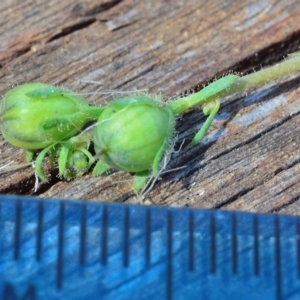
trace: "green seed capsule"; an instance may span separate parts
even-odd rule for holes
[[[131,172],[140,172],[145,170],[149,170],[157,159],[158,154],[163,154],[171,138],[174,128],[175,118],[171,109],[158,103],[147,97],[143,96],[133,96],[114,101],[103,111],[98,120],[93,139],[96,153],[99,154],[104,161],[113,168]]]
[[[102,108],[91,107],[73,93],[42,83],[30,83],[16,87],[5,94],[0,106],[0,118],[2,129],[2,134],[8,142],[15,146],[29,150],[36,150],[44,148],[54,143],[68,139],[78,133],[81,129],[88,121],[97,119]]]

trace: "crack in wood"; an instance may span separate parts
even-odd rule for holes
[[[225,73],[228,72],[241,73],[245,74],[250,71],[251,73],[255,69],[261,69],[261,68],[276,64],[277,62],[282,61],[282,58],[287,56],[290,53],[294,52],[299,51],[300,39],[300,31],[296,31],[289,36],[277,43],[275,43],[259,51],[248,57],[236,64],[233,68],[229,68],[224,71]]]
[[[276,208],[271,210],[270,212],[273,213],[279,213],[286,208],[299,201],[300,200],[300,196],[299,196],[292,198],[287,202],[280,206],[276,207]]]
[[[200,91],[203,87],[207,85],[207,82],[213,82],[215,78],[220,78],[224,76],[224,74],[229,74],[233,73],[246,75],[244,74],[252,73],[254,70],[273,65],[280,61],[290,53],[294,52],[299,51],[300,39],[300,30],[292,34],[281,41],[273,44],[249,56],[237,63],[217,73],[211,78],[207,80],[201,82],[187,90],[179,94],[179,96],[184,96],[192,92],[196,92]]]
[[[13,183],[4,189],[0,190],[2,194],[16,194],[17,190],[19,195],[35,195],[37,196],[45,192],[51,188],[54,185],[60,181],[61,181],[61,179],[57,177],[57,170],[54,170],[47,176],[49,181],[41,183],[40,184],[37,192],[34,191],[34,187],[36,179],[34,174],[28,177],[26,177],[19,181]]]
[[[230,204],[234,203],[236,201],[240,198],[259,187],[263,186],[266,182],[266,179],[259,183],[261,184],[257,184],[249,188],[243,190],[229,198],[224,201],[213,206],[214,209],[218,209],[225,208]],[[280,168],[274,172],[272,178],[281,173],[289,169],[300,163],[300,159],[298,159],[291,164],[287,165],[283,168]],[[286,203],[282,205],[277,207],[276,209],[272,209],[271,213],[272,212],[278,212],[293,203],[299,200],[300,196],[297,196]],[[280,191],[280,192],[284,192],[284,189]],[[286,188],[287,189],[291,187]]]
[[[84,29],[97,22],[100,21],[94,16],[100,13],[108,11],[115,6],[122,2],[124,0],[114,0],[108,1],[100,4],[84,12],[82,6],[80,3],[74,6],[71,12],[78,16],[82,18],[71,25],[61,28],[58,33],[55,34],[47,39],[46,38],[45,44],[50,43],[55,40],[69,35],[77,31]],[[0,69],[14,60],[32,51],[32,46],[36,43],[41,41],[33,39],[21,48],[17,49],[7,49],[7,51],[3,51],[0,57]]]
[[[98,21],[94,18],[90,18],[85,20],[80,20],[80,21],[76,23],[61,29],[60,32],[54,35],[50,38],[48,39],[47,43],[49,43],[53,41],[71,34],[75,32],[86,28]]]
[[[93,16],[98,14],[109,10],[120,3],[124,1],[122,0],[111,0],[113,1],[108,1],[104,3],[99,3],[101,4],[97,5],[90,9],[86,10],[84,10],[84,7],[79,3],[74,6],[72,10],[72,12],[78,15],[83,16]]]

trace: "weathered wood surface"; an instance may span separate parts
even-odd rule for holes
[[[208,1],[197,0],[179,1],[156,0],[146,1],[121,0],[101,1],[56,1],[5,0],[1,2],[0,19],[0,94],[2,95],[13,86],[26,82],[39,81],[63,86],[80,93],[95,92],[99,86],[82,81],[100,81],[103,90],[120,90],[147,89],[152,93],[162,93],[166,99],[201,86],[214,78],[231,70],[245,73],[275,63],[288,53],[300,49],[300,6],[298,0],[282,1],[244,1],[224,0]],[[300,72],[264,87],[225,99],[220,112],[208,135],[200,145],[190,147],[189,142],[205,118],[199,110],[188,112],[178,122],[178,148],[184,138],[185,142],[179,153],[174,153],[169,168],[187,167],[164,175],[147,196],[156,204],[269,212],[300,214],[300,114]],[[137,199],[131,191],[131,182],[115,183],[123,179],[131,179],[131,175],[118,172],[108,176],[93,178],[90,173],[72,182],[61,181],[53,171],[49,177],[49,183],[40,185],[37,193],[33,191],[35,180],[32,168],[1,174],[0,193],[34,194],[44,197],[76,198],[97,201],[101,200],[134,203]],[[24,152],[9,145],[0,137],[0,167],[13,161],[13,166],[24,163]],[[86,100],[92,103],[103,104],[112,100],[114,96],[99,95]]]

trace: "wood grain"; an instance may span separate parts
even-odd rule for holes
[[[298,50],[300,45],[299,1],[235,1],[231,0],[201,1],[197,0],[179,1],[154,0],[148,1],[67,1],[50,0],[46,2],[5,0],[0,13],[0,90],[2,95],[13,86],[26,82],[38,81],[63,86],[79,93],[94,93],[100,86],[84,81],[100,81],[101,91],[147,89],[149,93],[162,94],[166,100],[188,91],[201,89],[202,85],[230,71],[246,73],[277,62],[290,52]],[[163,175],[146,199],[158,205],[186,206],[299,214],[300,177],[299,168],[300,154],[299,150],[300,72],[263,87],[225,98],[221,109],[208,135],[199,146],[190,147],[189,142],[204,120],[203,114],[197,110],[188,112],[178,121],[176,150],[185,141],[180,151],[173,153],[168,169],[186,167]],[[37,192],[33,191],[35,179],[32,167],[0,175],[1,184],[0,192],[52,197],[85,199],[91,201],[114,201],[134,203],[138,200],[131,191],[131,175],[120,172],[96,178],[89,174],[70,182],[60,181],[55,170],[49,170],[49,182],[40,186]],[[24,152],[9,145],[0,137],[0,167],[13,161],[12,166],[24,163]],[[97,95],[85,98],[92,104],[106,104],[117,95]]]

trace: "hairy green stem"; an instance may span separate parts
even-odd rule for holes
[[[259,71],[242,77],[236,80],[233,85],[229,88],[228,95],[241,90],[242,89],[249,88],[264,84],[270,81],[275,80],[286,75],[293,73],[300,70],[300,55],[295,55],[298,53],[292,53],[288,59],[273,66],[263,69]]]
[[[87,114],[89,117],[90,121],[94,121],[98,120],[99,117],[102,112],[103,112],[104,108],[105,107],[90,106],[83,108],[83,112]]]
[[[215,100],[216,99],[220,99],[232,94],[249,88],[258,86],[292,73],[296,71],[300,70],[300,51],[289,55],[288,59],[273,66],[266,68],[254,73],[240,77],[233,75],[226,76],[212,83],[200,91],[177,100],[169,104],[168,105],[176,115],[183,113],[187,110]],[[211,88],[216,88],[214,93]]]

